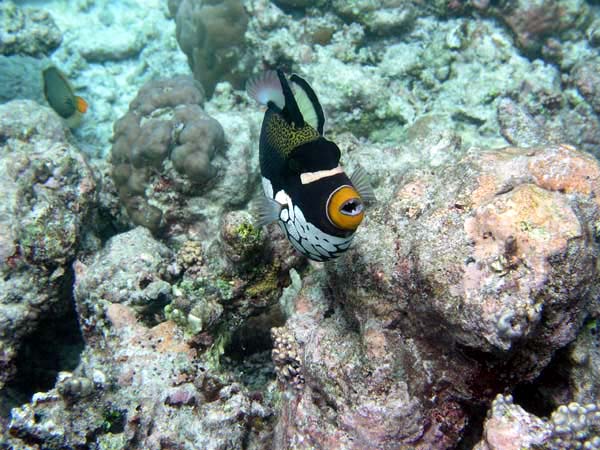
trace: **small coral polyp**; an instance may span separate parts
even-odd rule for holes
[[[220,124],[203,111],[204,93],[201,86],[190,77],[180,76],[169,79],[149,82],[141,88],[126,114],[114,124],[114,144],[112,150],[112,176],[122,201],[133,223],[147,227],[155,234],[164,222],[163,210],[149,202],[149,194],[153,191],[165,191],[164,186],[181,191],[197,190],[207,185],[219,171],[212,159],[224,147],[224,133]]]

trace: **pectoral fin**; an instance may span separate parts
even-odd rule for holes
[[[257,227],[262,227],[279,220],[282,205],[276,201],[263,195],[262,195],[256,200],[253,210],[254,208],[255,223]]]
[[[369,176],[366,171],[362,166],[358,165],[357,167],[350,177],[352,183],[359,194],[362,200],[366,203],[372,203],[376,201],[375,193],[369,179]]]

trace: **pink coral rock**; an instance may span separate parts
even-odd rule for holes
[[[301,391],[285,385],[286,395],[277,431],[277,448],[423,449],[454,448],[461,438],[474,410],[497,394],[536,377],[557,351],[573,340],[596,300],[599,287],[597,273],[600,167],[594,158],[566,145],[551,145],[532,149],[510,148],[491,150],[472,149],[459,162],[434,169],[416,169],[406,173],[394,192],[380,199],[377,207],[371,210],[349,253],[307,279],[294,302],[294,313],[286,323],[286,335],[295,338],[300,371],[306,383]],[[497,433],[498,440],[513,432]],[[500,422],[495,430],[507,428]]]

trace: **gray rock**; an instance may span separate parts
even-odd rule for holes
[[[146,41],[136,34],[135,30],[115,27],[109,28],[107,27],[94,30],[93,39],[85,40],[77,43],[77,47],[80,53],[86,61],[90,62],[101,63],[109,61],[119,61],[137,57],[143,49]]]
[[[0,387],[15,374],[14,361],[18,354],[23,339],[34,331],[42,317],[51,317],[52,312],[69,307],[69,298],[64,293],[65,283],[69,283],[70,263],[77,255],[84,226],[94,204],[96,192],[93,173],[79,150],[70,144],[62,121],[54,112],[31,101],[13,101],[0,106],[0,208],[0,334],[0,346],[3,354],[0,373]]]
[[[572,72],[573,80],[574,84],[581,94],[592,107],[598,115],[600,112],[600,58],[596,58],[589,60],[583,61],[575,66]]]
[[[539,125],[523,106],[508,98],[502,98],[498,104],[498,120],[502,135],[513,145],[523,147],[532,147],[540,145],[548,141]]]
[[[43,89],[42,71],[44,64],[41,60],[28,56],[13,55],[8,57],[0,55],[0,103],[4,103],[11,100],[22,99],[34,100],[40,104],[45,104]]]
[[[75,292],[80,314],[90,320],[87,316],[93,313],[98,306],[105,302],[122,304],[132,307],[139,316],[152,323],[154,319],[153,314],[162,313],[162,309],[171,299],[171,285],[164,279],[168,277],[166,269],[172,256],[171,251],[164,245],[154,240],[148,230],[141,226],[128,232],[120,234],[110,239],[102,250],[87,264],[79,262],[77,268],[77,277],[75,285]]]

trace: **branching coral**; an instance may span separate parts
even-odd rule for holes
[[[275,365],[278,378],[282,384],[291,386],[297,389],[301,389],[304,385],[305,381],[301,368],[301,364],[298,353],[298,345],[292,334],[285,327],[271,328],[271,333],[273,341],[272,359]]]

